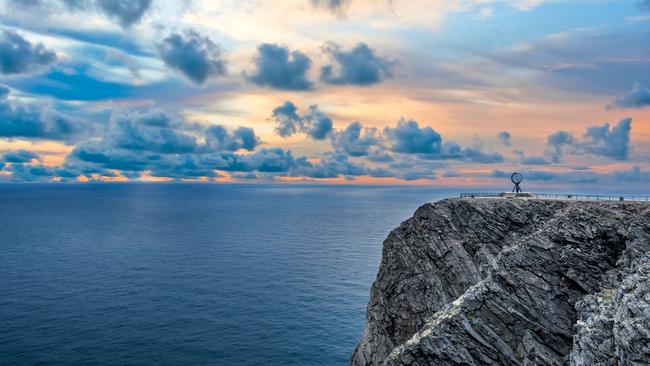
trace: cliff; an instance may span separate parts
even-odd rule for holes
[[[578,202],[508,199],[448,199],[420,207],[413,216],[391,232],[384,243],[382,260],[367,308],[367,325],[352,356],[352,365],[650,365],[650,204],[619,202]]]

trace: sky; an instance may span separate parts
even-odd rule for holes
[[[511,171],[523,173],[524,188],[643,192],[650,182],[650,1],[646,0],[362,0],[0,0],[0,182],[180,181],[405,184],[464,187],[508,186]]]

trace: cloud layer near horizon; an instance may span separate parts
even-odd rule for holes
[[[647,11],[645,2],[591,2],[593,15],[572,20],[577,25],[568,28],[562,14],[574,14],[577,4],[524,0],[451,2],[394,0],[385,2],[289,0],[275,2],[201,1],[183,3],[160,0],[28,0],[0,2],[0,155],[0,181],[166,180],[171,179],[231,181],[239,180],[401,182],[478,185],[499,181],[499,171],[524,170],[537,182],[550,182],[552,177],[566,185],[597,184],[619,178],[640,184],[650,169],[649,79]],[[543,25],[524,27],[537,19],[546,19]],[[583,178],[566,179],[565,174]]]

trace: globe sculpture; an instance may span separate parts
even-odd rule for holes
[[[523,176],[519,173],[518,172],[514,172],[511,176],[511,180],[515,185],[512,191],[513,192],[518,193],[522,193],[523,191],[520,185],[520,184],[523,180]]]

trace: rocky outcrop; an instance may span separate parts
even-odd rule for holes
[[[367,309],[367,325],[351,360],[351,365],[637,365],[650,363],[650,293],[648,275],[650,263],[650,205],[638,203],[608,203],[552,201],[513,199],[450,199],[422,206],[413,217],[392,232],[384,243],[382,262]]]

